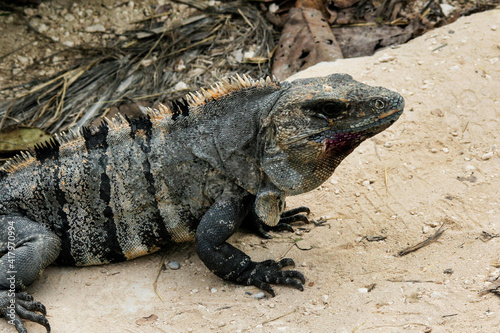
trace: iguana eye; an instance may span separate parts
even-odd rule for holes
[[[384,101],[383,101],[379,99],[375,100],[375,101],[374,105],[376,109],[382,109],[386,106],[385,105]]]
[[[341,115],[342,112],[346,109],[346,105],[340,103],[332,102],[325,102],[327,103],[322,103],[319,107],[317,111],[322,114],[328,118],[333,118]]]

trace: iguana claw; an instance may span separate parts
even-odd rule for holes
[[[292,270],[281,271],[282,268],[288,266],[294,266],[295,264],[293,260],[289,258],[285,258],[279,261],[269,260],[261,262],[252,262],[242,274],[238,277],[237,282],[247,285],[253,285],[269,293],[274,297],[275,293],[270,284],[275,284],[288,285],[300,290],[303,291],[303,285],[305,282],[305,276],[300,272]]]
[[[51,329],[48,321],[45,316],[46,314],[46,309],[44,305],[38,301],[34,301],[32,296],[24,292],[15,293],[14,297],[10,296],[8,291],[0,291],[0,314],[7,319],[9,323],[13,324],[19,333],[26,333],[27,331],[22,322],[21,319],[26,319],[37,323],[45,327],[48,333],[50,333]]]
[[[271,231],[278,232],[285,231],[294,232],[293,227],[289,224],[296,222],[300,222],[309,223],[309,220],[307,216],[310,212],[310,209],[308,207],[302,206],[283,212],[280,216],[280,220],[276,226],[268,226],[263,223],[259,221],[256,221],[255,226],[255,231],[257,235],[263,238],[268,239],[274,238],[266,232]],[[300,214],[305,212],[307,215]]]

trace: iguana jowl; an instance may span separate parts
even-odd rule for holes
[[[254,285],[274,295],[270,284],[284,284],[302,290],[305,280],[301,272],[281,268],[294,264],[291,259],[257,262],[225,241],[244,223],[253,223],[261,235],[267,236],[264,229],[287,229],[287,222],[304,218],[305,207],[283,213],[285,197],[311,191],[329,178],[339,163],[364,140],[380,132],[395,122],[403,111],[404,101],[400,95],[384,88],[363,85],[344,73],[281,83],[270,79],[255,81],[246,76],[228,79],[179,101],[150,110],[146,116],[135,119],[121,117],[97,127],[63,135],[7,162],[0,170],[0,311],[21,333],[26,331],[20,318],[38,322],[50,330],[43,305],[22,291],[32,283],[51,262],[83,266],[122,261],[151,253],[172,243],[194,241],[197,253],[208,268],[221,278],[245,285]]]

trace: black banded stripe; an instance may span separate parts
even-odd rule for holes
[[[53,178],[55,183],[54,186],[55,195],[58,205],[57,214],[59,218],[58,224],[60,229],[61,247],[60,255],[57,260],[58,264],[74,266],[76,262],[74,258],[71,254],[72,245],[69,231],[70,227],[67,214],[64,208],[67,203],[65,192],[61,188],[60,179],[61,178],[57,176]],[[57,163],[59,164],[59,160]]]
[[[88,151],[94,149],[99,156],[98,161],[99,169],[101,170],[100,179],[99,197],[104,207],[101,213],[104,220],[103,227],[105,235],[105,243],[95,244],[96,256],[101,257],[103,262],[108,261],[113,262],[117,262],[126,260],[119,242],[117,235],[117,228],[115,223],[113,210],[111,206],[111,183],[109,175],[107,174],[108,156],[106,153],[108,148],[108,142],[109,126],[103,121],[95,132],[86,127],[82,128],[82,135],[85,140],[85,145]],[[99,219],[99,212],[94,216]]]
[[[143,131],[144,139],[136,140],[139,145],[141,150],[144,154],[144,159],[142,163],[142,169],[147,185],[147,192],[152,198],[151,202],[154,212],[153,220],[150,224],[150,228],[146,225],[143,226],[140,237],[142,244],[151,250],[151,246],[160,242],[162,243],[168,240],[169,238],[165,223],[160,213],[156,199],[157,192],[156,194],[155,180],[151,170],[151,165],[148,157],[151,151],[151,144],[153,124],[148,116],[131,119],[126,118],[131,127],[131,137],[135,140],[139,131]],[[155,224],[159,229],[156,234],[154,228]],[[158,237],[157,233],[162,239],[158,240],[157,237]]]
[[[112,207],[110,206],[111,200],[111,183],[110,178],[106,172],[108,163],[108,158],[103,148],[102,154],[99,159],[99,163],[101,167],[102,172],[100,176],[100,181],[99,196],[105,207],[102,212],[103,217],[105,218],[105,222],[103,226],[106,233],[106,243],[97,245],[98,248],[101,248],[103,259],[108,260],[111,262],[118,262],[126,260],[117,235],[117,228]]]

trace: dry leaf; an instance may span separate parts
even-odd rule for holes
[[[154,314],[151,314],[151,315],[147,317],[143,317],[137,320],[136,323],[138,325],[143,326],[151,323],[157,320],[158,318],[158,316]]]
[[[289,13],[289,17],[285,25],[279,44],[278,48],[274,56],[272,72],[280,81],[299,71],[323,61],[333,61],[340,58],[343,58],[342,53],[330,28],[323,16],[320,10],[312,8],[292,8]]]
[[[333,3],[336,7],[341,8],[347,8],[352,6],[361,0],[333,0]]]
[[[0,131],[0,153],[4,153],[8,152],[10,153],[18,151],[27,149],[34,146],[35,144],[43,142],[50,139],[51,135],[47,134],[43,131],[37,128],[17,127],[10,127]]]

